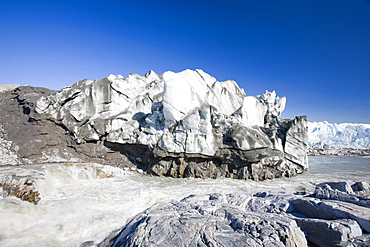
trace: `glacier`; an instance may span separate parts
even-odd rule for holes
[[[320,148],[339,149],[343,148],[366,149],[370,149],[370,124],[356,123],[330,123],[326,121],[321,122],[307,122],[308,130],[309,146],[313,148]]]
[[[291,176],[304,171],[308,168],[307,157],[307,129],[305,116],[298,116],[291,120],[279,117],[286,106],[286,97],[277,97],[275,90],[271,92],[266,91],[257,97],[247,95],[233,80],[218,81],[212,76],[199,69],[193,70],[188,69],[177,73],[170,71],[160,74],[150,71],[144,75],[130,74],[126,78],[121,75],[110,75],[106,78],[94,80],[83,80],[64,88],[57,93],[40,97],[35,104],[35,118],[49,119],[68,130],[75,139],[78,144],[99,143],[128,157],[132,163],[153,174],[161,176],[184,177],[227,177],[259,180],[284,176]]]

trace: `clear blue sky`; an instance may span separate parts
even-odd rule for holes
[[[160,73],[169,70],[178,72],[188,68],[193,69],[200,68],[220,80],[234,79],[250,95],[262,94],[266,90],[276,90],[278,96],[287,96],[287,105],[283,117],[291,118],[297,115],[307,115],[310,121],[349,122],[370,123],[370,0],[267,0],[223,1],[211,0],[161,1],[75,0],[0,0],[0,84],[18,83],[57,89],[83,79],[101,79],[112,73],[126,76],[130,73],[145,74],[149,69]]]

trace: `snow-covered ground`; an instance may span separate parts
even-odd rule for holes
[[[347,123],[333,124],[326,121],[322,122],[308,122],[309,147],[326,148],[347,148],[366,149],[370,149],[370,124],[361,124]]]

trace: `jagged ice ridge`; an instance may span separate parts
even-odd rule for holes
[[[168,175],[176,177],[190,176],[201,177],[216,177],[223,176],[243,178],[252,178],[256,180],[284,176],[290,176],[303,171],[308,167],[306,154],[307,146],[307,129],[305,116],[297,117],[293,120],[281,119],[280,116],[285,107],[286,101],[285,97],[277,97],[275,92],[268,92],[256,97],[247,95],[234,81],[229,80],[221,82],[203,71],[199,70],[187,70],[177,73],[169,71],[161,75],[150,70],[145,76],[131,74],[126,78],[120,75],[111,75],[104,79],[79,81],[71,86],[65,87],[58,93],[40,98],[36,105],[36,112],[60,123],[71,132],[79,143],[95,141],[110,144],[128,156],[132,155],[131,159],[151,172],[158,175]],[[144,155],[133,156],[131,151],[132,145],[142,148]]]

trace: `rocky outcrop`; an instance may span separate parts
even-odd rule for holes
[[[105,246],[297,246],[301,247],[308,246],[303,233],[299,228],[293,219],[282,217],[278,215],[263,212],[259,213],[245,210],[238,203],[238,198],[240,203],[247,203],[250,197],[240,197],[229,195],[207,195],[205,196],[191,196],[178,202],[164,203],[160,203],[155,205],[134,217],[120,230],[112,234],[99,245],[100,247]]]
[[[37,126],[35,122],[29,116],[34,108],[37,99],[41,97],[44,94],[53,93],[53,91],[45,89],[28,87],[18,87],[12,90],[11,89],[0,92],[0,108],[2,109],[0,112],[0,130],[2,142],[1,149],[5,149],[4,153],[8,153],[8,157],[12,155],[12,159],[1,160],[0,164],[5,165],[9,164],[11,165],[24,163],[27,158],[35,155],[40,156],[41,147],[44,145],[52,145],[53,143],[42,142],[42,141],[36,137],[40,137],[49,130],[43,126]],[[54,123],[51,129],[55,129]],[[8,145],[5,145],[6,141]]]
[[[21,200],[30,202],[36,204],[40,201],[40,192],[36,188],[35,183],[35,179],[43,178],[43,174],[39,173],[33,172],[33,174],[2,174],[0,177],[0,186],[2,189],[1,193],[2,197],[13,196],[20,198]]]
[[[296,212],[305,215],[306,217],[330,220],[339,219],[343,219],[343,218],[355,220],[361,227],[364,230],[370,234],[370,209],[368,208],[359,206],[351,203],[340,201],[325,200],[321,200],[309,198],[305,198],[303,199],[298,199],[294,200],[293,204]]]
[[[297,195],[271,195],[266,192],[261,192],[254,195],[236,194],[216,194],[192,196],[187,197],[180,201],[175,201],[168,203],[158,203],[132,218],[120,229],[113,232],[102,242],[98,246],[102,247],[111,246],[307,246],[307,242],[321,247],[332,246],[368,246],[370,242],[369,234],[370,212],[368,208],[357,205],[353,203],[315,198],[316,194],[306,196]],[[344,183],[324,183],[337,188],[345,188],[349,190],[347,194],[351,193],[350,188]],[[321,189],[325,184],[321,184],[316,186]]]
[[[357,238],[362,236],[362,231],[357,222],[349,219],[345,219],[331,220],[331,221],[319,219],[305,218],[296,218],[297,225],[303,230],[304,230],[307,236],[307,240],[317,246],[361,246],[352,243],[351,242],[355,242]],[[351,243],[353,245],[348,245]]]
[[[62,125],[58,123],[53,119],[46,118],[36,113],[35,108],[36,103],[42,96],[46,96],[57,93],[55,91],[47,89],[28,86],[21,86],[0,92],[0,152],[2,159],[0,159],[0,165],[36,164],[45,163],[55,163],[62,162],[66,163],[75,162],[93,162],[103,164],[121,165],[126,166],[131,164],[125,156],[106,147],[101,143],[86,143],[82,145],[78,144],[68,130]]]
[[[280,115],[285,107],[285,98],[276,97],[275,92],[266,92],[258,97],[247,96],[241,88],[233,81],[218,82],[215,78],[200,70],[187,70],[179,73],[165,72],[162,76],[150,71],[144,76],[131,74],[126,78],[112,75],[102,80],[83,80],[63,89],[55,94],[42,96],[37,102],[35,110],[39,118],[51,120],[64,128],[72,134],[77,144],[97,143],[115,152],[119,151],[134,164],[152,174],[179,177],[227,177],[260,180],[277,177],[290,176],[303,172],[308,167],[306,154],[307,146],[307,128],[305,116],[297,117],[293,120],[280,119]]]
[[[369,192],[368,183],[364,182],[357,182],[353,184],[346,182],[330,182],[317,184],[314,194],[309,197],[297,198],[291,201],[298,226],[305,232],[309,241],[319,246],[368,246],[370,243],[369,232],[370,234],[370,227]],[[362,232],[368,233],[362,236]]]
[[[331,183],[325,183],[317,185],[316,189],[314,194],[316,198],[325,199],[335,200],[353,203],[362,206],[370,208],[370,199],[366,197],[368,196],[370,192],[368,183],[364,182],[358,182],[351,185],[347,182],[335,182]]]

